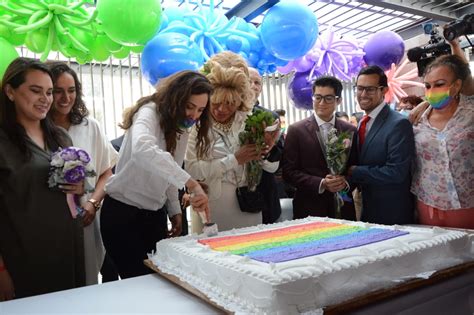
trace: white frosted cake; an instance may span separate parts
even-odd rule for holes
[[[214,237],[198,236],[194,235],[164,240],[157,243],[157,253],[150,259],[162,272],[173,275],[192,286],[229,311],[251,313],[296,313],[309,311],[336,304],[371,291],[396,285],[399,281],[459,264],[474,259],[471,237],[466,233],[438,228],[425,228],[377,225],[357,222],[315,217],[223,232]]]

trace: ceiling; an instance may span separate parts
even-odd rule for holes
[[[298,0],[306,5],[316,14],[321,32],[330,26],[341,35],[351,36],[357,39],[364,40],[372,34],[381,30],[389,30],[398,32],[405,40],[424,33],[421,23],[432,22],[442,25],[459,18],[468,13],[474,13],[474,4],[472,0],[445,1],[439,0],[360,0],[356,1],[344,0],[321,0],[317,1],[305,0]],[[202,2],[202,6],[208,6],[212,3],[223,11],[228,17],[237,16],[241,17],[248,21],[258,25],[262,22],[265,13],[270,7],[279,2],[278,0],[196,0],[162,0],[162,6],[165,11],[167,7],[176,6],[187,6],[196,11],[199,7],[198,2]]]

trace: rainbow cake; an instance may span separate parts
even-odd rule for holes
[[[474,259],[471,247],[472,241],[466,233],[438,228],[422,228],[378,225],[356,222],[314,217],[269,225],[263,225],[224,232],[214,237],[194,235],[164,240],[157,243],[157,253],[150,259],[161,271],[175,276],[199,290],[219,305],[232,312],[259,313],[300,313],[339,303],[374,290],[395,285],[398,280],[414,277],[418,274],[442,269]]]

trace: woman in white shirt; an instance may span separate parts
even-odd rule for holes
[[[135,106],[124,112],[124,121],[120,126],[126,131],[115,172],[106,185],[106,194],[101,215],[101,231],[105,247],[115,264],[122,279],[152,273],[143,263],[149,253],[155,250],[156,242],[167,237],[179,236],[181,232],[181,211],[178,195],[178,189],[186,186],[192,195],[191,204],[198,211],[204,211],[208,216],[208,199],[198,182],[181,168],[191,127],[196,124],[197,134],[196,154],[200,157],[205,156],[209,147],[208,131],[209,127],[209,98],[213,87],[204,75],[191,71],[182,71],[160,81],[155,94],[140,99]],[[172,229],[168,232],[166,213],[172,224]]]
[[[99,228],[99,222],[96,218],[96,213],[100,208],[101,203],[105,195],[104,188],[106,181],[112,174],[111,168],[116,164],[118,154],[110,143],[96,120],[90,116],[82,98],[82,86],[75,71],[63,62],[56,62],[48,64],[53,76],[53,94],[54,98],[52,107],[49,114],[55,124],[67,130],[74,146],[82,148],[88,152],[91,158],[91,164],[98,175],[93,178],[87,178],[88,186],[95,190],[91,193],[81,196],[81,205],[85,210],[83,219],[84,225],[84,240],[86,275],[86,285],[97,284],[99,272],[103,262],[105,253]]]

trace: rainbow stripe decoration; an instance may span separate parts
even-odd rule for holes
[[[246,256],[258,261],[270,263],[275,263],[288,261],[321,254],[334,251],[356,247],[385,240],[407,234],[409,233],[404,231],[376,228],[366,228],[344,224],[328,222],[316,222],[246,234],[230,236],[201,239],[199,243],[207,245],[214,250],[219,251],[226,251],[232,254]]]

